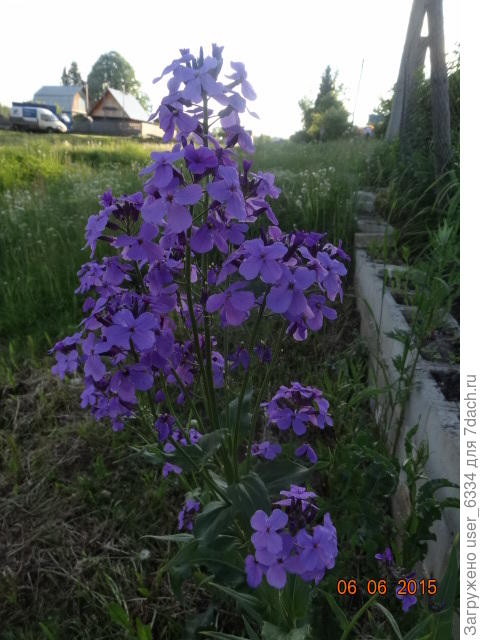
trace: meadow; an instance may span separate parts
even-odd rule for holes
[[[118,195],[142,188],[138,171],[148,163],[150,151],[159,149],[158,143],[70,135],[66,137],[0,132],[0,274],[0,550],[3,566],[0,572],[0,640],[133,638],[194,639],[203,628],[233,634],[242,633],[242,611],[227,597],[214,609],[203,575],[199,573],[179,587],[159,570],[169,556],[169,545],[148,537],[175,530],[179,488],[161,481],[159,466],[147,464],[137,448],[155,441],[151,430],[139,424],[114,434],[107,425],[95,424],[79,407],[79,379],[63,384],[50,376],[48,349],[62,336],[74,332],[81,317],[81,299],[74,294],[79,266],[88,259],[83,232],[88,216],[99,211],[98,197],[109,187]],[[313,620],[327,637],[347,637],[341,617],[330,598],[340,577],[377,575],[379,566],[374,556],[395,535],[389,500],[398,486],[399,464],[387,452],[373,420],[369,401],[380,392],[368,382],[368,355],[359,335],[359,321],[352,286],[352,264],[338,321],[282,354],[278,368],[270,375],[269,390],[302,374],[302,382],[320,387],[329,401],[336,429],[316,442],[318,459],[315,483],[321,494],[321,508],[332,513],[342,554],[314,597]],[[273,172],[283,192],[274,207],[281,227],[326,231],[332,243],[341,239],[346,253],[353,253],[354,214],[351,194],[378,179],[383,141],[349,139],[313,145],[257,140],[254,168]],[[360,637],[397,637],[384,613],[372,610],[359,624]],[[357,598],[346,597],[341,605],[351,618],[369,598],[364,591]],[[399,623],[403,631],[411,628],[418,614],[412,610]],[[385,606],[398,604],[392,595]]]

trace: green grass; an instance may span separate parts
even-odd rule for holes
[[[98,196],[111,187],[116,194],[136,191],[142,186],[137,171],[148,163],[149,153],[159,145],[135,141],[98,137],[39,135],[24,133],[0,132],[0,217],[2,228],[0,236],[0,357],[3,367],[13,366],[26,356],[34,360],[42,357],[49,345],[62,334],[72,330],[80,318],[80,300],[73,293],[78,284],[76,274],[80,266],[89,259],[89,252],[84,249],[84,229],[88,216],[99,211]]]

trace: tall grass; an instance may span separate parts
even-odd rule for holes
[[[380,143],[376,141],[356,139],[348,139],[319,144],[304,144],[289,142],[261,142],[257,144],[254,163],[254,168],[271,171],[276,175],[276,181],[283,191],[275,206],[275,211],[285,230],[293,227],[327,232],[331,241],[342,240],[348,252],[353,246],[354,221],[351,196],[353,192],[366,184],[376,148]]]

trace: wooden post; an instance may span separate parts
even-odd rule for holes
[[[451,134],[450,111],[448,83],[448,76],[445,58],[442,0],[427,0],[427,12],[429,31],[429,39],[431,70],[432,122],[433,126],[433,146],[435,162],[435,173],[437,177],[441,175],[449,163],[451,156]]]
[[[427,43],[421,37],[421,33],[426,10],[426,0],[414,0],[410,16],[405,43],[393,99],[390,117],[385,137],[390,141],[399,136],[403,125],[406,121],[411,94],[415,86],[418,69],[423,67]]]

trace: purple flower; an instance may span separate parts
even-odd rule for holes
[[[267,364],[271,363],[272,359],[272,354],[271,350],[268,346],[263,344],[259,344],[254,347],[254,351],[258,358],[261,363]]]
[[[287,571],[295,573],[297,569],[297,557],[291,555],[293,548],[293,541],[291,536],[287,534],[282,534],[281,537],[282,546],[278,553],[272,553],[265,548],[257,550],[255,556],[257,560],[266,567],[265,575],[268,584],[277,589],[281,589],[285,586],[287,578]]]
[[[185,160],[188,168],[191,173],[197,175],[202,175],[207,171],[217,167],[218,161],[215,152],[203,146],[197,148],[196,149],[192,143],[185,147]]]
[[[282,449],[281,445],[277,443],[271,444],[268,440],[260,443],[253,443],[251,449],[251,456],[262,457],[268,460],[273,460],[281,453]]]
[[[317,463],[318,457],[314,450],[308,443],[304,443],[299,447],[295,451],[295,455],[298,457],[302,457],[306,455],[309,461],[313,464]]]
[[[251,518],[250,523],[255,532],[251,537],[252,542],[256,549],[266,549],[269,553],[276,554],[282,549],[282,539],[278,531],[284,528],[288,521],[288,518],[284,512],[275,508],[269,517],[263,510],[257,510]]]
[[[150,173],[155,173],[149,181],[158,189],[162,189],[171,183],[174,176],[174,172],[173,163],[183,157],[185,151],[181,150],[175,150],[177,151],[156,152],[152,152],[150,156],[154,163],[140,171],[139,175],[144,175]]]
[[[302,512],[312,504],[312,499],[316,498],[317,494],[311,491],[309,491],[304,487],[292,484],[289,490],[281,490],[280,495],[286,496],[282,499],[275,502],[276,505],[290,507],[299,502]]]
[[[312,316],[308,317],[306,321],[308,327],[314,331],[318,331],[322,326],[324,317],[330,320],[335,320],[337,317],[337,312],[330,307],[326,306],[326,300],[324,296],[315,294],[309,296],[308,300],[308,304],[312,312]]]
[[[332,426],[332,419],[328,413],[329,403],[324,399],[321,390],[310,387],[306,387],[297,382],[293,382],[290,388],[282,385],[270,402],[261,404],[266,407],[267,419],[281,430],[292,428],[296,435],[303,436],[306,432],[309,424],[322,429],[327,425]]]
[[[177,465],[167,462],[163,465],[162,470],[162,477],[165,478],[171,473],[178,475],[182,474],[182,469],[178,466]]]
[[[297,535],[296,541],[302,549],[300,556],[300,562],[302,566],[302,574],[306,573],[309,577],[312,572],[322,577],[325,570],[333,568],[338,551],[336,531],[331,521],[329,514],[327,512],[324,517],[324,525],[318,525],[313,528],[311,536],[303,529]]]
[[[379,553],[375,554],[375,558],[381,562],[385,562],[386,566],[390,566],[394,563],[394,559],[393,554],[390,548],[386,546],[384,553]]]
[[[186,100],[196,103],[200,102],[202,98],[202,91],[211,96],[216,96],[222,93],[223,87],[221,83],[215,81],[210,72],[216,69],[218,62],[214,57],[206,57],[202,65],[198,68],[187,67],[182,65],[177,66],[173,71],[174,75],[175,83],[184,83],[185,87],[180,93],[181,97]]]
[[[156,224],[160,224],[166,216],[167,226],[166,233],[180,233],[188,229],[192,223],[192,218],[190,212],[186,209],[185,205],[192,205],[198,202],[202,195],[202,187],[197,184],[191,184],[184,187],[179,186],[178,179],[174,179],[162,192],[161,197],[147,199],[142,209],[142,217],[147,221]]]
[[[282,276],[282,270],[277,261],[287,253],[287,249],[283,244],[276,242],[270,245],[265,245],[261,239],[255,239],[244,242],[243,249],[245,253],[245,257],[239,269],[240,274],[247,280],[251,280],[257,277],[260,272],[261,279],[266,283],[275,284]]]
[[[122,235],[114,239],[112,243],[113,247],[123,247],[122,257],[137,261],[143,263],[148,260],[153,261],[161,257],[161,250],[158,244],[152,242],[158,234],[157,227],[149,223],[143,223],[137,236],[131,237],[127,235]]]
[[[110,347],[107,342],[102,340],[98,341],[93,333],[89,333],[88,337],[82,342],[82,349],[85,355],[87,356],[84,365],[84,370],[85,376],[90,376],[97,382],[103,378],[106,373],[106,368],[99,355],[108,351]]]
[[[97,241],[102,234],[108,222],[110,212],[115,207],[111,207],[109,211],[108,209],[102,211],[97,215],[91,215],[88,219],[85,231],[86,246],[90,246],[91,252],[90,257],[93,257],[96,247]]]
[[[130,340],[132,341],[135,348],[141,351],[151,348],[154,344],[155,340],[155,336],[153,330],[157,324],[153,315],[148,312],[140,314],[136,319],[129,309],[124,309],[114,314],[112,318],[113,324],[105,329],[105,334],[110,345],[116,346],[126,349],[130,349]]]
[[[253,588],[257,588],[261,583],[264,572],[267,568],[261,565],[253,555],[250,554],[245,557],[245,570],[247,578],[247,583],[249,587]]]
[[[230,62],[231,66],[235,73],[226,76],[231,79],[232,79],[236,82],[240,82],[242,95],[249,100],[256,100],[256,94],[250,84],[247,80],[247,73],[244,64],[240,62]]]
[[[62,381],[67,373],[73,373],[77,370],[78,364],[78,354],[76,350],[71,350],[66,353],[60,351],[56,351],[55,355],[56,359],[56,364],[51,368],[51,372],[55,375],[58,375]]]
[[[232,363],[230,366],[230,371],[234,371],[236,369],[240,366],[246,371],[249,367],[250,361],[250,357],[247,349],[240,345],[233,354],[229,355],[228,360]]]
[[[406,595],[399,594],[399,590],[401,589],[401,585],[398,585],[395,592],[396,598],[400,600],[402,605],[402,611],[406,613],[410,607],[415,605],[417,602],[416,596],[412,595],[407,592]],[[407,584],[416,574],[412,573],[404,577]]]
[[[167,413],[163,413],[156,420],[154,426],[157,432],[157,435],[159,442],[165,441],[169,436],[172,430],[172,427],[175,422],[175,418]]]
[[[271,310],[277,313],[290,313],[293,315],[301,315],[309,307],[303,291],[309,288],[315,280],[315,273],[304,267],[298,267],[292,270],[285,268],[279,285],[272,288],[267,297],[267,307]]]
[[[223,324],[228,325],[237,326],[243,323],[248,316],[250,310],[255,304],[255,298],[252,292],[238,290],[245,286],[241,283],[234,283],[222,293],[212,295],[207,299],[206,306],[207,312],[211,313],[220,310],[220,316]]]
[[[207,191],[211,198],[225,205],[226,214],[243,221],[246,217],[246,213],[245,204],[239,181],[238,173],[236,168],[228,166],[220,166],[217,173],[220,179],[210,183],[206,187]]]
[[[206,222],[194,233],[190,244],[192,249],[197,253],[203,254],[208,252],[213,248],[214,244],[220,252],[227,253],[228,251],[228,245],[226,235],[226,228],[224,224],[215,219],[214,215],[208,215]]]
[[[195,513],[199,511],[200,507],[200,503],[198,501],[191,499],[187,499],[184,506],[180,511],[178,515],[178,530],[182,530],[193,531],[193,521]]]
[[[153,384],[153,377],[147,368],[139,364],[134,364],[114,373],[110,382],[110,390],[118,394],[121,400],[130,404],[134,404],[137,402],[135,394],[136,390],[145,391],[151,388]]]
[[[198,119],[184,112],[181,102],[175,102],[171,104],[163,104],[159,106],[159,108],[154,116],[158,116],[160,128],[164,130],[163,142],[168,142],[172,140],[176,126],[181,134],[186,135],[196,130],[199,124]]]

